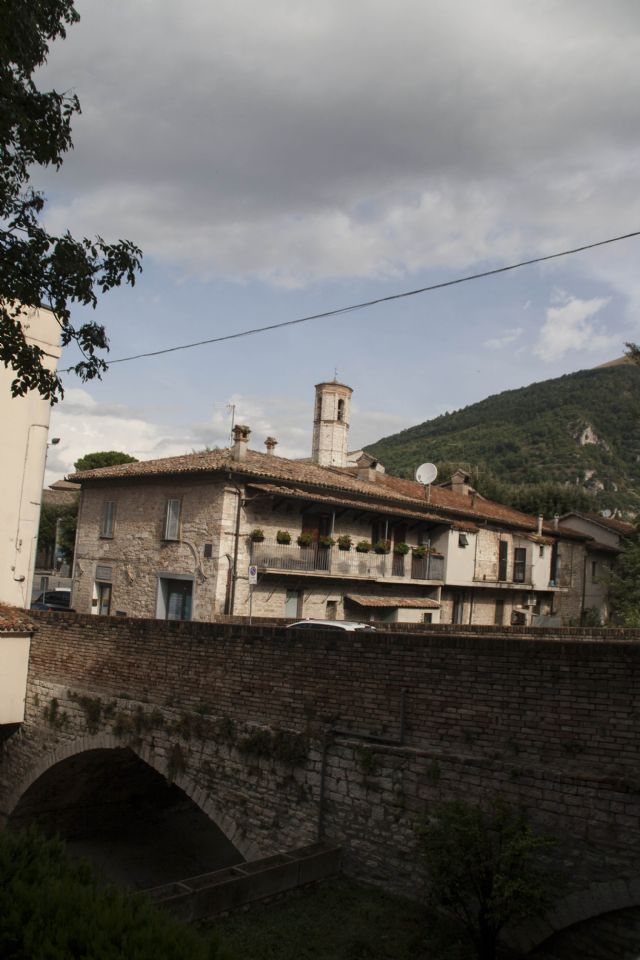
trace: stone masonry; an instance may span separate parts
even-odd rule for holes
[[[638,875],[640,795],[637,717],[640,704],[640,645],[626,633],[607,643],[596,632],[589,641],[561,632],[541,631],[537,640],[523,633],[440,630],[348,635],[291,635],[282,627],[164,622],[74,615],[35,615],[25,724],[3,744],[0,762],[0,811],[8,818],[31,783],[65,757],[85,751],[126,746],[181,788],[218,823],[245,857],[263,856],[314,841],[320,835],[344,846],[347,871],[405,894],[420,893],[416,826],[437,800],[458,797],[485,802],[498,796],[526,805],[537,827],[558,837],[573,896],[597,884],[629,901]]]

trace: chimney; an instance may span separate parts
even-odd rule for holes
[[[275,448],[278,442],[276,438],[270,436],[265,439],[266,450],[268,455],[274,455]]]
[[[542,536],[543,522],[543,516],[539,515],[537,519],[537,532],[538,536]]]
[[[370,460],[365,457],[361,457],[357,464],[357,479],[363,481],[375,482],[377,478],[377,460]]]
[[[472,491],[470,483],[470,475],[458,468],[452,476],[449,483],[451,491],[464,496],[468,496]]]
[[[246,460],[248,440],[251,431],[249,427],[245,425],[236,425],[233,430],[234,442],[232,449],[232,459],[236,462],[242,462]]]
[[[558,530],[559,520],[559,515],[555,514],[553,518],[553,526],[554,530]]]

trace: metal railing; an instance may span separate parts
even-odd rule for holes
[[[335,546],[326,548],[316,544],[303,548],[295,544],[283,544],[266,540],[251,543],[251,563],[261,568],[307,572],[326,572],[336,576],[371,578],[400,578],[426,580],[444,580],[444,556],[429,554],[422,559],[411,555],[377,554],[373,551],[361,554],[354,549],[344,551]]]
[[[514,584],[531,586],[532,582],[532,563],[520,563],[514,564],[510,564],[506,570],[500,569],[497,563],[490,568],[483,572],[474,574],[474,581],[510,585]]]

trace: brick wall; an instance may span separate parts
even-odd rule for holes
[[[185,762],[184,781],[203,807],[227,812],[252,848],[264,854],[313,839],[318,824],[323,741],[332,729],[326,756],[324,828],[328,837],[346,844],[349,870],[405,892],[415,887],[416,821],[435,799],[454,796],[486,798],[500,794],[527,804],[544,830],[562,835],[565,860],[572,865],[572,884],[631,870],[640,851],[637,713],[640,706],[640,646],[630,633],[616,632],[612,641],[597,638],[603,631],[582,631],[578,640],[561,631],[539,631],[537,640],[516,629],[439,627],[426,634],[407,628],[392,633],[290,636],[282,626],[180,623],[36,613],[37,628],[32,646],[26,725],[6,745],[0,768],[0,810],[16,800],[15,788],[42,757],[87,736],[86,724],[74,698],[79,692],[116,704],[115,712],[157,709],[165,718],[156,730],[144,730],[131,745],[162,771],[179,735],[175,717],[206,717],[198,736],[180,741]],[[308,740],[307,759],[291,768],[276,758],[241,753],[238,740],[261,728],[302,733]],[[53,696],[68,715],[68,726],[55,729],[43,716]],[[100,732],[113,736],[113,710]],[[235,742],[220,734],[232,723],[237,733]],[[405,740],[398,742],[402,722]]]

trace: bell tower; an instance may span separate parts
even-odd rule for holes
[[[330,466],[345,467],[347,463],[347,448],[352,388],[334,381],[317,384],[315,390],[314,425],[312,447],[312,461],[321,466]]]

